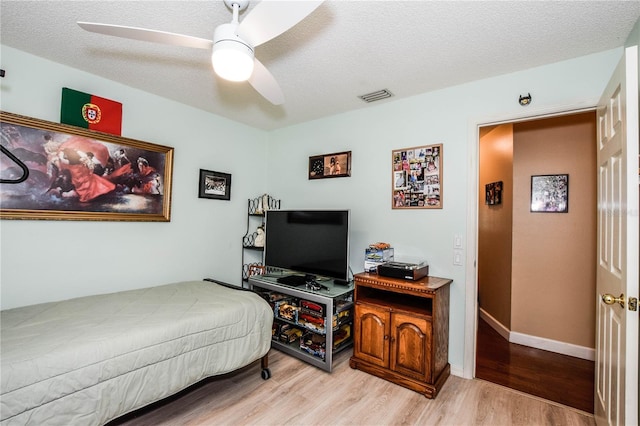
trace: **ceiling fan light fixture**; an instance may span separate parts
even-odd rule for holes
[[[235,33],[236,25],[230,24],[223,24],[216,29],[214,38],[215,42],[213,46],[212,57],[213,68],[217,75],[226,80],[239,82],[248,80],[252,76],[254,65],[254,52],[252,48],[238,37]]]
[[[239,23],[239,12],[248,8],[249,0],[224,0],[225,4],[233,13],[231,22],[215,28],[213,40],[163,31],[127,26],[78,21],[78,25],[85,30],[96,33],[136,40],[211,50],[211,61],[215,74],[221,78],[236,82],[246,81],[263,97],[274,105],[284,104],[284,95],[276,79],[269,71],[254,55],[254,48],[276,37],[294,26],[315,10],[325,0],[285,1],[262,1]]]

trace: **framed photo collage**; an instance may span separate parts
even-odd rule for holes
[[[398,209],[411,208],[442,209],[442,144],[406,148],[392,151],[392,209]]]

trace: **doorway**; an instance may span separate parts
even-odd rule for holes
[[[479,316],[476,351],[476,377],[491,381],[589,412],[593,413],[593,365],[595,341],[593,326],[595,319],[596,188],[595,163],[596,118],[594,110],[579,113],[508,123],[480,128],[479,164],[478,247],[478,296]],[[542,212],[531,211],[533,178],[568,175],[567,212],[560,212],[551,205],[557,200],[559,188],[552,186],[546,196],[550,207]],[[502,189],[498,197],[494,192],[495,188]],[[566,398],[570,395],[576,396],[575,401]]]

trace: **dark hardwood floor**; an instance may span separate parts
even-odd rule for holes
[[[488,324],[480,318],[478,326],[476,364],[476,377],[491,382],[546,399],[590,413],[594,413],[594,362],[582,359],[511,343],[501,336]]]

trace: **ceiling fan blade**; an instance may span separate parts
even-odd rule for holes
[[[107,24],[83,22],[77,22],[80,27],[87,31],[118,37],[164,44],[205,49],[211,49],[214,41],[206,39],[179,34],[161,31],[125,26]]]
[[[263,0],[255,6],[249,14],[243,19],[238,28],[237,33],[241,38],[253,46],[254,48],[272,39],[286,31],[302,20],[317,8],[325,0],[285,1],[275,1]]]
[[[248,81],[253,87],[253,88],[274,105],[280,105],[285,102],[284,95],[279,85],[274,77],[260,61],[254,58],[254,69],[252,74]]]

